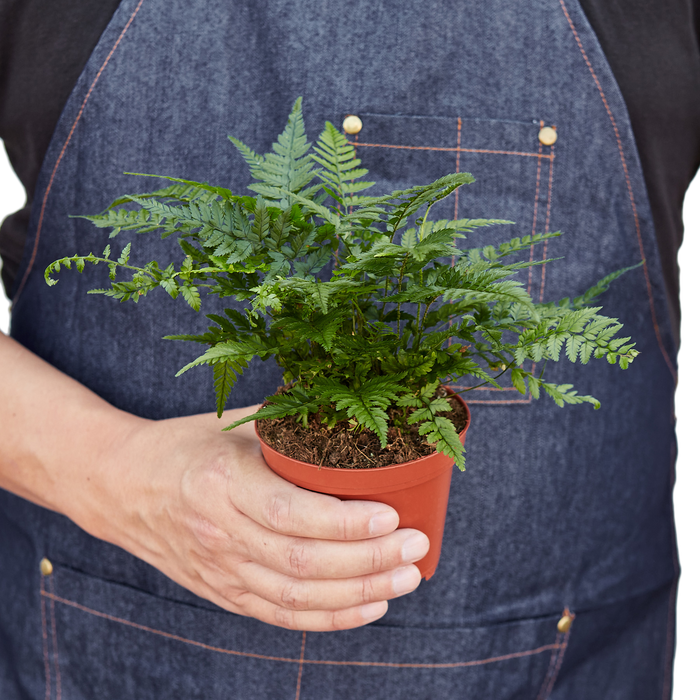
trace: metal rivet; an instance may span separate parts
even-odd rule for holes
[[[542,144],[546,146],[550,146],[554,144],[557,140],[558,136],[555,128],[547,126],[540,129],[538,136],[539,140]]]
[[[355,115],[349,115],[344,119],[343,124],[343,129],[345,133],[353,135],[359,133],[363,127],[363,123],[359,117]]]
[[[40,570],[42,575],[47,576],[51,575],[53,571],[53,566],[49,559],[45,558],[42,558],[40,564]]]
[[[561,617],[557,624],[557,628],[559,632],[564,633],[568,632],[571,627],[573,621],[573,617],[565,614],[565,615]]]

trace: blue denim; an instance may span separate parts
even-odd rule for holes
[[[247,167],[225,136],[231,133],[260,152],[269,149],[297,96],[303,94],[307,132],[315,137],[327,118],[339,125],[347,113],[359,114],[364,125],[356,140],[358,154],[377,180],[376,193],[431,180],[456,169],[472,172],[477,181],[434,209],[433,217],[496,217],[514,220],[514,226],[480,230],[463,243],[471,246],[547,230],[567,232],[532,254],[566,259],[521,273],[536,300],[581,293],[606,273],[645,259],[645,265],[621,278],[604,297],[606,313],[620,318],[642,353],[626,373],[600,362],[582,367],[563,362],[546,370],[551,381],[568,382],[602,400],[600,412],[587,405],[563,408],[510,390],[478,389],[466,395],[473,414],[466,447],[467,471],[454,474],[441,561],[435,576],[410,595],[391,602],[387,616],[363,629],[334,633],[294,633],[224,612],[183,589],[140,560],[83,532],[69,520],[4,492],[0,493],[0,698],[86,699],[120,698],[457,699],[668,699],[671,689],[677,563],[671,503],[673,478],[675,354],[650,209],[626,108],[602,51],[576,0],[450,2],[446,0],[194,2],[190,0],[124,0],[101,39],[65,107],[43,166],[22,270],[17,279],[11,333],[17,340],[121,409],[154,419],[212,411],[213,397],[206,367],[173,377],[198,351],[188,344],[162,341],[162,335],[203,330],[207,323],[182,302],[154,293],[137,306],[85,294],[105,284],[104,269],[64,274],[55,290],[43,284],[43,267],[60,256],[103,250],[105,235],[71,214],[99,212],[120,193],[154,190],[155,181],[121,174],[145,171],[202,180],[241,190],[248,184]],[[281,378],[274,365],[258,363],[238,382],[229,406],[249,405],[273,392]],[[177,257],[176,242],[143,236],[134,244],[136,261]],[[558,139],[552,147],[537,138],[542,125],[556,125]],[[574,623],[561,633],[556,624],[566,609]],[[53,575],[39,575],[40,558],[53,561]],[[206,309],[219,310],[219,300],[206,299]]]

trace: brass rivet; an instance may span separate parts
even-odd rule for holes
[[[542,144],[546,146],[550,146],[554,144],[557,140],[558,136],[556,130],[553,128],[548,126],[540,129],[538,136],[539,140]]]
[[[40,570],[42,575],[47,576],[51,575],[53,571],[53,566],[49,559],[45,558],[42,558],[40,564]]]
[[[571,627],[573,621],[573,617],[569,615],[563,615],[557,624],[557,628],[559,632],[564,633],[568,632]]]
[[[355,115],[349,115],[344,119],[343,124],[343,129],[345,133],[353,135],[359,133],[363,127],[363,123],[359,117]]]

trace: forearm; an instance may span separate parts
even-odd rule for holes
[[[0,333],[0,486],[35,503],[66,515],[77,521],[84,520],[102,498],[99,491],[104,488],[104,479],[98,477],[106,463],[102,456],[124,441],[129,432],[135,429],[142,420],[113,407],[82,385],[56,369],[10,338]],[[82,526],[90,529],[88,523],[80,522]]]
[[[276,476],[263,461],[252,423],[223,434],[220,428],[256,410],[252,407],[227,411],[221,421],[213,413],[154,422],[120,411],[0,333],[0,486],[44,507],[64,514],[89,533],[119,546],[156,567],[179,584],[230,611],[291,628],[317,630],[343,629],[362,625],[385,614],[387,600],[415,589],[421,574],[412,563],[424,557],[429,545],[426,536],[414,530],[396,530],[399,516],[389,507],[374,502],[346,501],[300,489]]]

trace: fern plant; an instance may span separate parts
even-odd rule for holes
[[[130,265],[130,243],[116,255],[108,244],[101,255],[77,255],[56,260],[45,271],[49,286],[62,266],[83,271],[87,263],[107,265],[111,286],[91,292],[136,302],[158,287],[199,311],[202,293],[245,302],[244,311],[226,308],[223,315],[210,314],[212,325],[205,334],[166,336],[205,345],[206,351],[180,370],[180,374],[200,365],[211,365],[219,417],[238,378],[253,357],[272,358],[282,367],[288,391],[269,397],[263,408],[226,429],[251,421],[294,416],[305,425],[313,413],[331,427],[345,420],[353,430],[372,430],[386,447],[390,406],[400,408],[399,430],[416,423],[425,439],[464,469],[462,447],[453,423],[445,416],[452,408],[438,388],[465,375],[498,387],[497,379],[504,375],[520,393],[548,394],[558,405],[588,403],[599,406],[595,397],[578,394],[570,384],[554,384],[526,366],[562,359],[585,364],[593,357],[626,368],[638,353],[628,337],[618,337],[622,324],[601,314],[594,301],[625,269],[608,275],[579,298],[536,304],[515,276],[523,268],[542,263],[514,260],[515,255],[560,234],[556,232],[511,239],[498,245],[461,249],[454,243],[477,228],[511,222],[490,219],[431,220],[432,205],[474,181],[469,173],[449,174],[429,184],[372,197],[365,193],[371,186],[350,142],[329,122],[314,145],[307,142],[299,98],[284,129],[269,154],[259,155],[235,138],[230,138],[251,170],[253,197],[208,184],[168,177],[169,186],[150,193],[121,196],[99,215],[83,217],[115,237],[122,231],[176,235],[185,257],[162,268],[154,261],[142,266]]]

